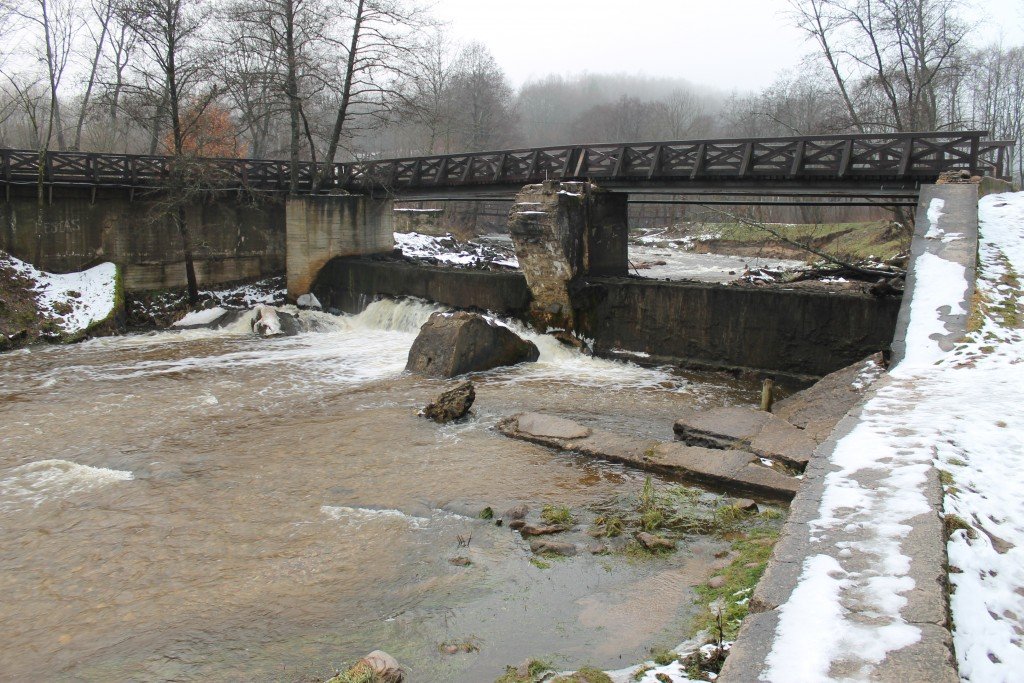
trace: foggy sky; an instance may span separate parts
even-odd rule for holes
[[[461,41],[477,40],[486,44],[515,85],[552,73],[609,72],[678,77],[726,91],[759,89],[770,84],[782,70],[799,68],[800,57],[812,48],[786,15],[790,7],[787,0],[435,0],[435,14],[448,22],[451,35]],[[1002,39],[1008,45],[1024,43],[1024,0],[965,0],[964,18],[978,24],[972,43],[981,44]]]

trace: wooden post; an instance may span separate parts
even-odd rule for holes
[[[771,412],[773,401],[773,387],[774,383],[772,379],[766,378],[763,382],[760,409],[766,412]]]

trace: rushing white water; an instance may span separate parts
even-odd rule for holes
[[[8,511],[27,508],[36,508],[48,500],[62,499],[93,488],[133,479],[132,472],[82,465],[61,459],[49,459],[34,462],[11,469],[0,479],[0,510]]]
[[[242,367],[290,365],[299,367],[298,380],[312,386],[348,386],[395,377],[403,373],[409,349],[419,330],[431,314],[447,309],[416,299],[382,300],[374,302],[358,315],[338,315],[286,306],[279,310],[297,316],[305,332],[292,337],[260,338],[251,333],[254,311],[248,311],[219,329],[201,328],[97,339],[81,345],[74,356],[81,362],[69,361],[24,381],[39,386],[80,376],[105,380],[137,380],[160,375],[199,375]],[[666,387],[671,381],[676,391],[685,386],[666,369],[648,369],[629,362],[590,357],[557,341],[554,337],[535,333],[518,322],[490,318],[536,344],[540,352],[539,361],[491,371],[487,376],[497,384],[542,381],[570,381],[579,385],[615,388]],[[122,351],[123,362],[95,364],[93,355]],[[267,388],[271,393],[287,389],[280,386]],[[295,373],[290,373],[292,384],[296,381]]]

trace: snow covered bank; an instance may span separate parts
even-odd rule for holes
[[[71,341],[79,339],[112,319],[121,306],[122,297],[118,269],[114,263],[104,263],[84,271],[65,274],[48,273],[8,254],[0,251],[0,268],[18,280],[34,299],[40,326],[40,336],[54,340]]]
[[[961,679],[975,683],[1019,680],[1024,666],[1024,404],[1019,395],[1024,382],[1024,336],[1019,275],[1024,272],[1024,193],[1008,193],[984,197],[979,204],[980,244],[974,331],[928,379],[926,386],[928,416],[938,428],[931,444],[943,474],[947,528],[952,531],[948,544],[954,643]]]
[[[1024,404],[1018,397],[1024,379],[1024,354],[1018,273],[1024,268],[1024,193],[984,197],[979,206],[980,255],[970,330],[962,340],[970,293],[968,279],[973,243],[960,229],[973,229],[973,208],[965,190],[927,190],[948,200],[925,206],[914,269],[916,280],[906,325],[902,358],[863,406],[859,416],[809,473],[780,545],[791,550],[754,596],[768,608],[751,623],[752,638],[741,633],[739,646],[758,650],[757,638],[767,639],[766,649],[747,670],[723,671],[723,679],[798,682],[889,680],[914,680],[926,670],[933,681],[1005,682],[1019,680],[1024,661]],[[944,604],[948,596],[952,619],[952,643]],[[948,567],[943,564],[942,544],[948,536]],[[958,669],[948,665],[952,645]]]
[[[147,328],[162,328],[210,322],[206,317],[214,314],[203,312],[208,309],[190,310],[185,289],[167,291],[130,293],[126,299],[129,326]],[[286,301],[285,276],[275,276],[253,282],[215,289],[200,289],[201,306],[234,310],[248,309],[260,304],[275,306],[283,305]],[[182,316],[188,317],[188,321],[181,321]],[[198,316],[199,323],[195,322],[193,316]]]

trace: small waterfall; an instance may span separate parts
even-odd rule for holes
[[[445,307],[415,299],[381,299],[370,304],[361,313],[343,318],[351,329],[360,329],[417,333],[421,327],[433,313],[445,311]]]

